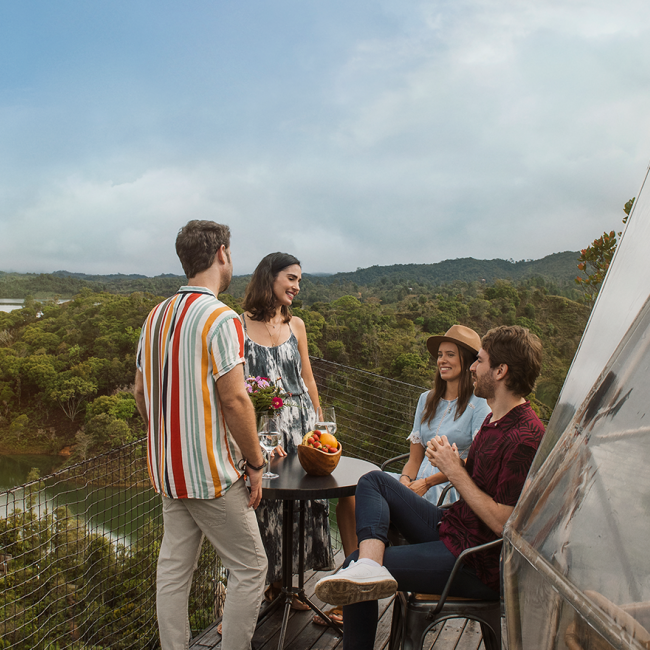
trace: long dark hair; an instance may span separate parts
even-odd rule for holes
[[[476,359],[477,354],[461,345],[456,344],[460,358],[461,372],[459,380],[459,385],[455,419],[457,419],[463,414],[467,407],[470,398],[473,393],[473,383],[469,369]],[[429,424],[434,417],[440,401],[444,396],[447,382],[442,378],[438,369],[436,372],[432,387],[427,397],[422,417],[422,423]]]
[[[301,265],[300,260],[289,254],[277,252],[268,255],[263,258],[256,268],[246,289],[243,304],[244,310],[250,313],[253,320],[266,322],[270,320],[275,313],[276,309],[275,298],[273,292],[273,285],[279,273],[284,269],[293,265]],[[291,313],[289,308],[284,305],[280,308],[285,323],[291,319]]]

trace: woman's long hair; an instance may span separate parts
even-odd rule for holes
[[[253,320],[267,322],[275,315],[276,309],[275,297],[273,291],[273,285],[278,275],[283,269],[296,264],[300,266],[300,261],[293,256],[285,253],[277,252],[268,255],[263,258],[256,268],[246,289],[243,304],[244,310],[250,313]],[[291,319],[291,313],[289,308],[284,305],[280,308],[285,323]]]
[[[467,407],[470,398],[473,393],[473,383],[469,369],[477,357],[476,353],[463,346],[456,344],[460,358],[461,372],[459,379],[458,397],[457,402],[455,419],[457,419],[463,414]],[[429,424],[435,415],[440,401],[444,396],[447,382],[442,378],[438,369],[436,372],[432,388],[428,394],[421,422]]]

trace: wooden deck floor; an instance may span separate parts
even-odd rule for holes
[[[342,650],[342,638],[331,629],[312,624],[312,611],[301,612],[291,611],[285,642],[285,650]],[[428,635],[425,649],[430,650],[484,650],[480,628],[476,622],[457,619],[439,625]],[[253,639],[253,649],[258,650],[277,650],[282,613],[279,608],[257,629]],[[386,650],[390,632],[393,598],[380,601],[378,627],[375,645],[375,650]],[[221,650],[221,637],[217,632],[217,622],[192,641],[190,647],[194,650]],[[308,597],[320,607],[324,604],[314,595],[314,587],[317,581],[329,572],[308,572],[305,576],[305,587]],[[339,564],[343,561],[342,554],[337,554],[336,559]]]

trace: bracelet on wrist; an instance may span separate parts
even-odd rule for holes
[[[410,476],[405,474],[401,474],[400,479],[403,477],[407,478],[410,482],[413,482],[413,480]]]
[[[265,467],[266,463],[264,461],[260,466],[256,466],[249,462],[251,461],[246,460],[246,466],[247,466],[253,470],[257,471],[261,470]]]

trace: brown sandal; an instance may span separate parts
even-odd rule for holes
[[[306,611],[310,609],[309,605],[303,602],[295,595],[292,600],[291,609],[295,611]]]
[[[343,625],[342,608],[340,607],[334,607],[324,611],[324,613],[335,623],[341,626]],[[319,616],[320,615],[315,614],[312,620],[314,624],[322,626],[328,626],[327,621]]]
[[[264,594],[264,600],[270,603],[274,601],[281,593],[282,589],[272,584],[269,584],[266,588]],[[291,607],[294,611],[306,611],[310,609],[309,605],[308,605],[295,596],[294,596],[292,600]]]

